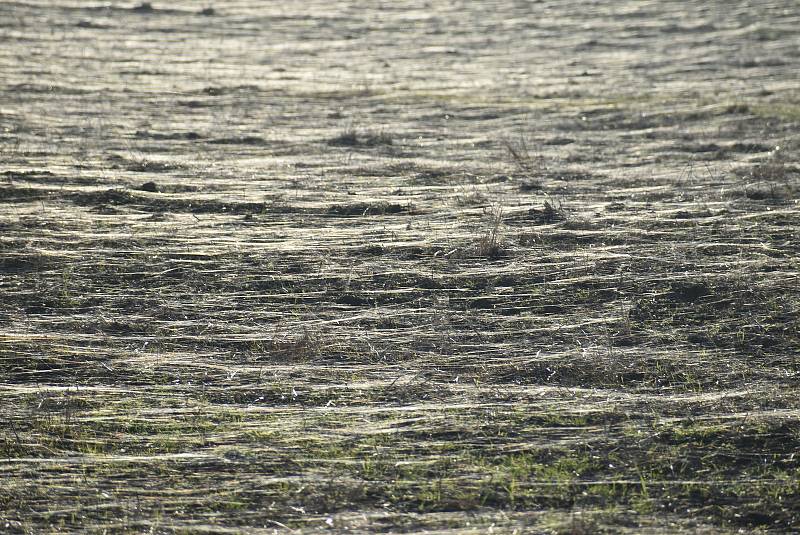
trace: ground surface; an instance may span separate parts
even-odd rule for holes
[[[210,10],[197,2],[126,3],[40,0],[0,2],[0,531],[7,533],[305,533],[324,532],[530,533],[791,531],[800,527],[799,233],[800,15],[795,1],[399,2],[219,2]]]

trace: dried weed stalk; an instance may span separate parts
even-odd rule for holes
[[[492,258],[497,258],[503,256],[505,252],[502,244],[501,227],[502,223],[503,209],[499,206],[494,206],[490,212],[491,216],[489,222],[489,226],[484,233],[478,240],[476,247],[476,254],[481,257]]]

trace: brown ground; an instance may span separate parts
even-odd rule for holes
[[[154,2],[152,7],[114,1],[26,0],[0,4],[0,533],[374,533],[788,532],[800,528],[800,275],[800,83],[800,11],[795,1],[399,2],[216,2]]]

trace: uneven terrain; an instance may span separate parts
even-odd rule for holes
[[[664,533],[791,532],[800,529],[800,39],[800,11],[795,1],[373,2],[162,2],[11,0],[0,3],[0,533]]]

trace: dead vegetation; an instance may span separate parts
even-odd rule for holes
[[[86,6],[69,3],[0,3],[0,20],[9,30],[0,65],[0,272],[0,533],[400,533],[502,533],[791,532],[800,524],[800,367],[800,263],[796,74],[800,66],[790,42],[800,21],[787,0],[749,7],[720,2],[636,3],[620,18],[618,2],[577,9],[565,2],[482,5],[415,4],[397,10],[326,3],[233,3],[201,9],[192,1]]]
[[[504,138],[500,140],[511,162],[521,171],[528,173],[542,171],[545,167],[542,157],[533,151],[527,138],[523,135],[519,135],[518,139]]]
[[[393,144],[393,138],[389,133],[382,130],[376,131],[367,131],[361,132],[352,127],[348,127],[339,134],[328,141],[328,145],[340,147],[373,147]]]
[[[505,254],[501,232],[503,209],[499,206],[494,206],[489,213],[489,220],[487,224],[487,228],[484,232],[478,239],[475,247],[475,251],[478,256],[493,259],[499,258]]]

